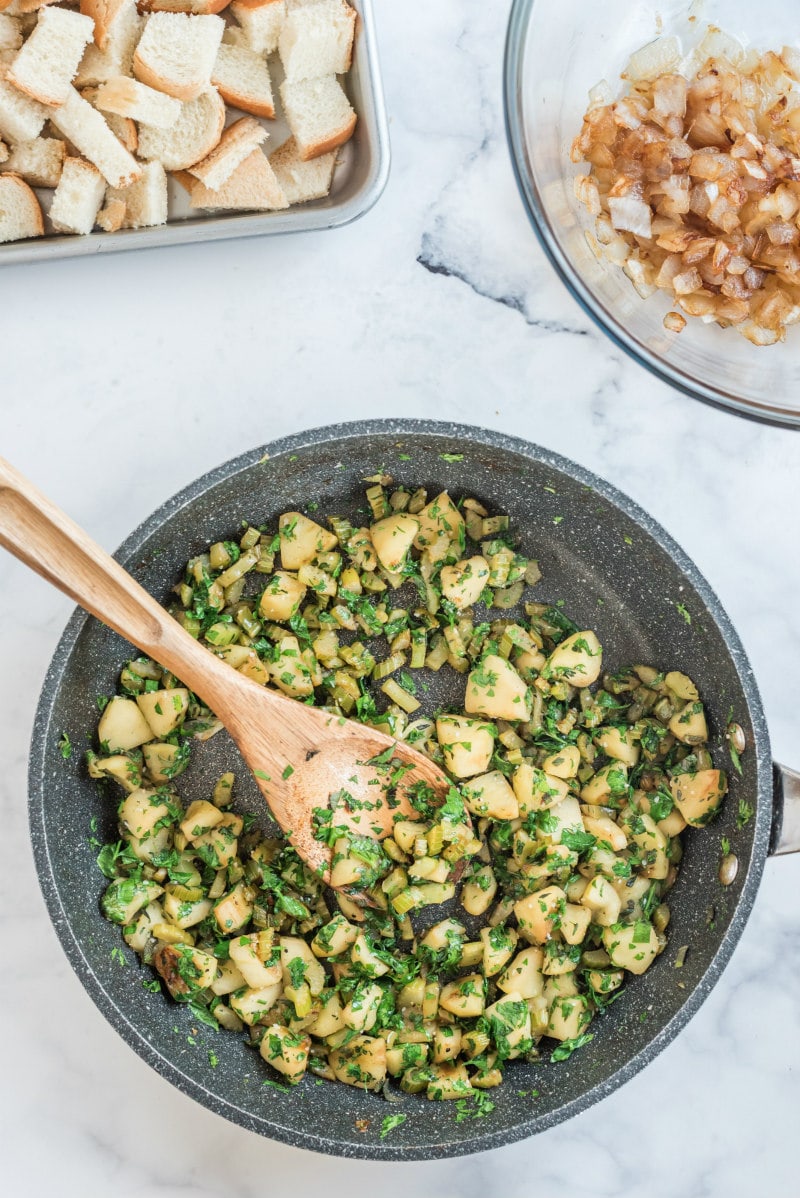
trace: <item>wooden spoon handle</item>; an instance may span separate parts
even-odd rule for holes
[[[214,707],[213,699],[224,688],[229,692],[237,682],[254,686],[201,647],[118,563],[6,461],[0,457],[0,542],[7,550],[85,609],[168,669]]]

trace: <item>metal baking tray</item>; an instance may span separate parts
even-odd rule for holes
[[[185,190],[169,175],[169,219],[167,225],[137,230],[121,230],[115,233],[96,232],[84,236],[53,233],[46,214],[53,191],[36,191],[43,203],[46,236],[0,245],[0,265],[53,259],[230,238],[279,234],[334,228],[348,223],[367,213],[384,190],[389,175],[390,151],[387,121],[379,67],[372,0],[348,0],[358,12],[352,69],[342,82],[359,117],[353,138],[340,149],[329,196],[279,212],[200,214],[190,209]],[[280,111],[278,90],[283,77],[278,56],[270,57],[270,72],[278,106],[278,119],[263,122],[270,135],[263,148],[268,155],[289,137],[288,127]],[[229,122],[243,114],[230,109]]]

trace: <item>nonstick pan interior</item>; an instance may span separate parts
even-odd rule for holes
[[[756,686],[739,641],[713,593],[689,560],[655,523],[613,488],[564,459],[516,439],[481,430],[435,423],[378,421],[317,430],[256,449],[201,479],[161,508],[125,542],[116,556],[149,591],[164,601],[188,557],[211,541],[233,536],[242,519],[271,524],[282,510],[319,503],[319,513],[352,516],[364,508],[364,476],[383,469],[400,481],[478,498],[494,511],[509,512],[523,552],[539,560],[543,576],[532,597],[560,605],[580,626],[597,629],[609,669],[639,662],[683,670],[696,681],[707,705],[713,741],[720,745],[730,709],[745,729],[749,747],[718,822],[702,832],[689,831],[679,880],[672,893],[668,948],[644,977],[631,979],[622,998],[592,1023],[593,1042],[562,1064],[510,1065],[504,1085],[488,1095],[495,1106],[484,1118],[458,1118],[455,1105],[402,1094],[392,1106],[383,1097],[307,1078],[288,1094],[268,1084],[267,1069],[241,1038],[196,1024],[190,1011],[141,986],[148,974],[126,947],[127,969],[119,966],[120,933],[98,913],[104,879],[96,867],[90,840],[115,838],[115,802],[87,778],[77,753],[66,763],[57,749],[63,732],[79,747],[97,720],[96,696],[111,693],[129,648],[121,638],[77,612],[70,621],[45,681],[33,737],[30,776],[31,827],[39,875],[52,918],[70,960],[98,1007],[135,1050],[165,1077],[209,1108],[259,1133],[301,1146],[341,1155],[393,1159],[435,1158],[498,1146],[557,1123],[607,1094],[656,1055],[700,1005],[730,955],[754,899],[768,845],[771,808],[771,767],[768,739]],[[177,786],[186,799],[205,797],[221,771],[236,770],[239,809],[259,810],[260,796],[225,733],[193,749],[192,764]],[[741,864],[734,884],[724,889],[717,880],[722,835],[728,836]],[[458,695],[459,682],[450,677],[447,690],[434,675],[423,703],[427,712]],[[384,1118],[400,1112],[407,1117],[385,1140],[379,1136]],[[739,799],[757,806],[754,819],[737,829]],[[676,969],[676,956],[687,945],[684,966]]]

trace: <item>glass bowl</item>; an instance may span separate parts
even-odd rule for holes
[[[800,427],[800,326],[789,327],[785,342],[769,347],[755,347],[736,331],[690,318],[681,334],[668,333],[661,322],[671,305],[665,294],[642,300],[620,268],[597,260],[584,237],[593,220],[573,196],[573,177],[585,169],[570,163],[569,150],[587,108],[589,89],[605,78],[616,95],[621,86],[620,75],[632,53],[664,32],[696,42],[698,26],[712,22],[750,46],[780,50],[785,43],[798,45],[796,11],[788,0],[708,0],[690,5],[687,0],[608,0],[591,7],[583,0],[513,0],[506,48],[505,99],[507,132],[518,184],[533,226],[551,262],[575,298],[612,340],[659,378],[695,398],[759,419],[786,426]]]

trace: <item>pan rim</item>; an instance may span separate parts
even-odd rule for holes
[[[399,1161],[443,1159],[486,1151],[523,1140],[566,1121],[611,1094],[653,1060],[691,1019],[716,985],[742,934],[757,894],[768,851],[772,817],[772,764],[768,729],[755,677],[741,641],[720,600],[694,562],[655,519],[612,484],[564,456],[518,437],[476,426],[437,421],[389,418],[338,423],[292,434],[236,456],[198,478],[163,503],[128,535],[113,556],[121,562],[132,558],[168,518],[214,486],[271,457],[364,436],[430,436],[502,450],[542,463],[592,489],[633,520],[672,560],[700,596],[734,660],[753,727],[758,786],[751,861],[731,922],[704,974],[671,1020],[638,1052],[610,1076],[562,1106],[496,1131],[477,1131],[469,1140],[403,1146],[380,1141],[336,1140],[256,1116],[211,1091],[154,1048],[103,987],[87,959],[64,910],[51,863],[45,815],[45,747],[59,680],[83,629],[91,617],[76,608],[65,627],[47,671],[37,705],[31,738],[29,769],[29,826],[38,879],[53,926],[68,960],[93,1002],[126,1043],[161,1076],[206,1108],[264,1137],[329,1155],[357,1159]]]

